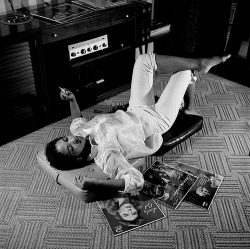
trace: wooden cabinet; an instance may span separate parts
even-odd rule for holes
[[[129,5],[118,10],[116,9],[99,12],[87,18],[84,18],[75,22],[62,25],[51,26],[47,28],[41,29],[41,48],[44,82],[44,86],[46,90],[46,111],[48,118],[51,122],[70,115],[68,104],[60,100],[59,95],[59,86],[64,87],[75,93],[80,104],[81,109],[88,107],[129,87],[135,58],[135,52],[136,14],[136,10],[134,6]],[[106,36],[106,47],[96,46],[96,52],[95,50],[96,41],[102,36]],[[73,47],[77,49],[69,51]],[[90,49],[91,53],[85,52]],[[71,55],[72,51],[76,55]]]

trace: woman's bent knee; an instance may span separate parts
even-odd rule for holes
[[[142,67],[147,69],[149,70],[153,70],[154,72],[157,68],[157,66],[155,60],[155,54],[153,53],[149,53],[147,54],[142,54],[138,56],[136,62],[136,66]]]

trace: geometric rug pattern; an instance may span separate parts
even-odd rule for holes
[[[203,209],[188,203],[182,202],[178,208],[174,210],[159,202],[160,207],[165,214],[166,218],[115,237],[114,237],[104,216],[95,202],[86,204],[81,201],[64,188],[60,186],[42,169],[38,165],[36,159],[36,153],[43,148],[46,143],[55,137],[69,133],[70,117],[54,123],[0,147],[0,249],[20,249],[47,248],[74,249],[157,249],[233,249],[250,248],[250,93],[250,89],[239,84],[207,73],[201,81],[196,84],[195,103],[196,108],[204,118],[203,129],[161,157],[147,157],[146,164],[141,170],[145,170],[154,160],[162,161],[171,165],[178,161],[224,176],[224,179],[214,200],[209,210]],[[111,106],[128,103],[129,91],[126,91],[83,111],[84,115],[89,119],[95,116],[99,111],[108,112]],[[160,75],[155,80],[155,87],[157,94],[161,92],[170,75]]]

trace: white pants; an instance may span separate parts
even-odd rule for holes
[[[171,76],[168,83],[162,93],[156,104],[155,101],[155,96],[153,86],[154,78],[154,74],[158,67],[156,63],[156,54],[152,53],[140,55],[136,60],[133,71],[131,87],[131,94],[129,104],[129,109],[132,110],[141,109],[150,113],[151,116],[154,116],[152,122],[157,126],[156,129],[158,132],[165,133],[173,124],[177,116],[184,97],[186,91],[189,84],[194,83],[195,81],[190,70],[182,71],[176,73]]]

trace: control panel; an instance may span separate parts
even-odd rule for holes
[[[83,41],[78,43],[72,44],[68,46],[69,58],[70,60],[92,53],[102,50],[107,49],[108,47],[108,37],[107,35],[103,35],[89,40]]]

